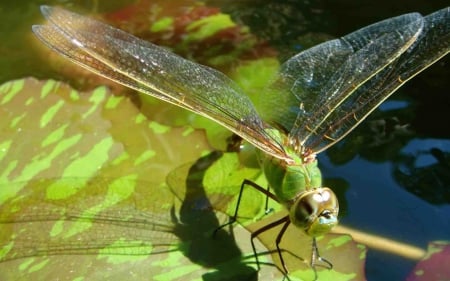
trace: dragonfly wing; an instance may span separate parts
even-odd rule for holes
[[[141,92],[148,94],[192,111],[215,121],[242,137],[259,148],[274,156],[282,159],[286,157],[281,144],[263,129],[268,126],[262,122],[250,100],[234,82],[223,74],[211,68],[194,63],[174,54],[169,51],[100,22],[57,8],[44,6],[40,9],[50,25],[34,26],[33,31],[41,40],[53,49],[78,64],[98,74]]]
[[[379,22],[364,28],[338,39],[323,43],[293,57],[283,64],[278,75],[266,92],[261,103],[264,117],[267,121],[281,125],[289,134],[291,143],[302,145],[310,138],[318,136],[318,129],[325,125],[332,111],[339,110],[339,106],[361,85],[401,55],[417,38],[423,26],[423,19],[420,14],[412,13]]]
[[[317,153],[326,149],[344,137],[369,115],[378,106],[394,92],[407,81],[450,52],[450,8],[446,8],[429,15],[424,18],[424,26],[417,40],[398,58],[365,83],[355,90],[353,94],[340,104],[338,108],[331,112],[326,120],[320,126],[315,129],[314,134],[305,141],[304,145],[310,148]]]
[[[59,179],[50,179],[32,180],[28,182],[15,182],[2,185],[1,189],[12,191],[21,190],[20,193],[0,205],[0,227],[2,231],[0,235],[0,262],[25,257],[73,254],[101,254],[146,255],[168,251],[181,242],[174,232],[176,225],[170,212],[175,198],[168,189],[160,188],[155,191],[151,188],[153,183],[124,179],[86,178],[61,178]],[[134,190],[134,194],[128,194],[123,190]],[[56,192],[59,196],[48,195]]]

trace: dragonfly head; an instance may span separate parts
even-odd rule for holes
[[[313,237],[319,236],[329,232],[338,222],[338,215],[339,209],[337,197],[333,191],[326,187],[322,187],[305,191],[298,196],[295,201],[290,207],[290,219],[292,223],[298,227],[303,229],[306,234]]]

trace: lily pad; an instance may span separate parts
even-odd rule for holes
[[[112,95],[106,87],[100,87],[88,93],[81,93],[62,83],[50,80],[42,82],[32,79],[11,81],[0,86],[1,113],[2,117],[0,124],[2,131],[0,164],[5,167],[0,178],[2,183],[15,182],[24,182],[35,178],[74,177],[90,178],[90,176],[113,177],[120,175],[134,176],[138,179],[164,183],[166,174],[181,163],[194,160],[210,150],[202,132],[196,131],[189,127],[171,128],[149,120],[138,110],[130,97]],[[185,147],[184,143],[193,144]]]
[[[419,262],[411,273],[406,280],[409,281],[429,281],[448,280],[450,277],[450,270],[448,266],[444,266],[450,264],[450,246],[448,241],[436,241],[430,243],[428,247],[427,255]]]
[[[212,209],[219,210],[231,216],[234,214],[242,181],[246,179],[252,180],[263,186],[268,186],[259,169],[246,167],[240,164],[237,153],[217,153],[194,164],[181,167],[168,174],[168,184],[179,188],[171,189],[182,198],[187,198],[186,194],[190,194],[191,198],[184,202],[193,208],[202,209]],[[318,238],[319,253],[333,264],[333,270],[317,267],[319,280],[365,280],[365,267],[366,247],[353,241],[350,235],[334,234],[329,234]],[[291,224],[283,237],[281,244],[282,254],[289,272],[289,280],[314,280],[315,274],[310,265],[310,261],[312,250],[312,238]],[[276,214],[265,215],[265,196],[260,192],[250,186],[245,186],[239,208],[237,221],[252,233],[265,226],[287,215],[285,208],[270,199],[268,207]],[[258,253],[262,268],[271,267],[277,268],[282,272],[282,266],[276,249],[275,240],[282,226],[278,226],[262,233],[257,237],[268,250]],[[241,236],[237,239],[248,239],[250,238]]]
[[[239,220],[247,229],[238,226],[220,231],[214,238],[211,232],[227,221],[227,216],[233,213],[240,184],[244,178],[251,179],[264,186],[265,182],[260,170],[243,166],[236,153],[212,153],[203,133],[188,127],[171,128],[149,120],[141,114],[130,98],[111,94],[104,86],[89,93],[80,93],[59,82],[23,79],[1,85],[2,137],[0,164],[6,168],[1,176],[0,199],[1,255],[0,271],[2,280],[23,279],[50,280],[99,279],[122,280],[131,274],[138,279],[150,276],[155,280],[252,280],[271,280],[284,278],[273,243],[277,232],[272,230],[259,235],[265,246],[258,244],[257,249],[262,269],[257,273],[255,259],[250,244],[250,232],[273,220],[272,216],[264,217],[265,196],[248,187],[244,193]],[[345,280],[361,280],[357,269],[363,263],[365,250],[341,235],[335,238],[328,236],[318,242],[320,249],[335,265],[336,271],[319,270],[319,277],[331,274]],[[310,255],[310,239],[291,226],[280,245],[289,253],[287,260],[291,280],[307,280],[314,276],[307,262]],[[338,255],[350,250],[348,264],[341,266]],[[269,206],[277,210],[282,207],[271,201]],[[349,275],[342,275],[348,268],[352,265]]]
[[[80,93],[59,82],[25,79],[10,82],[0,86],[2,142],[0,163],[4,168],[1,178],[0,197],[1,256],[0,273],[1,280],[55,280],[98,279],[122,280],[132,275],[139,279],[147,279],[150,275],[155,280],[196,280],[204,276],[214,276],[215,280],[232,280],[238,276],[254,276],[256,271],[244,260],[241,250],[230,238],[213,240],[211,231],[227,218],[222,214],[217,218],[212,211],[198,213],[196,209],[183,208],[183,203],[165,184],[166,174],[181,163],[191,162],[210,150],[203,133],[188,127],[172,128],[147,120],[128,97],[113,96],[104,86],[89,93]],[[197,224],[188,224],[181,216],[180,209],[185,216],[196,211]],[[242,232],[249,238],[249,232],[241,228]],[[251,251],[247,244],[244,254]]]

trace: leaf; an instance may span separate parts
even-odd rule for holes
[[[409,281],[429,281],[448,280],[450,277],[450,271],[448,267],[444,265],[450,265],[450,247],[448,241],[434,241],[429,244],[428,249],[427,255],[417,264],[406,280]]]
[[[192,204],[196,206],[200,209],[205,208],[211,208],[222,212],[232,216],[235,211],[239,192],[242,184],[245,179],[261,182],[265,185],[267,184],[262,174],[260,169],[246,167],[241,165],[237,153],[220,153],[216,152],[194,163],[184,165],[176,169],[169,174],[167,178],[168,185],[172,188],[179,198],[185,198],[187,192],[193,200]],[[265,197],[262,193],[251,187],[244,187],[243,194],[239,209],[238,218],[239,222],[245,224],[254,221],[263,216],[264,212]],[[208,198],[208,202],[203,202],[204,198]],[[277,204],[278,209],[281,207]]]
[[[112,95],[105,87],[99,87],[89,93],[80,93],[61,83],[51,80],[42,82],[32,79],[24,79],[6,83],[0,86],[1,116],[0,125],[2,129],[0,145],[2,149],[0,164],[5,168],[0,178],[0,183],[15,182],[24,182],[33,178],[80,177],[86,178],[97,176],[109,178],[121,175],[134,175],[137,179],[155,182],[164,182],[167,173],[182,163],[192,161],[210,149],[202,133],[189,127],[171,128],[149,120],[138,110],[130,97]],[[195,144],[190,146],[183,145],[187,143]]]
[[[324,258],[331,262],[334,266],[331,270],[317,266],[317,272],[318,280],[366,280],[364,268],[367,248],[364,245],[356,243],[349,235],[333,234],[328,234],[317,238],[317,242],[320,254]],[[289,277],[295,281],[297,277],[300,280],[314,280],[315,273],[310,266],[310,262],[312,247],[312,238],[303,233],[293,225],[289,225],[281,241],[280,246],[286,266],[289,271]],[[281,225],[261,233],[258,237],[265,246],[271,251],[272,257],[276,265],[280,268],[282,267],[275,244],[275,239],[281,229]],[[277,220],[286,215],[286,212],[279,212],[269,216],[258,222],[247,227],[252,233],[268,224]]]
[[[240,276],[254,276],[255,270],[251,267],[252,251],[248,244],[249,232],[238,227],[235,234],[247,237],[243,245],[238,246],[232,237],[223,232],[217,240],[211,238],[211,231],[226,220],[226,216],[207,210],[199,211],[186,205],[184,198],[178,198],[165,184],[165,175],[181,163],[191,162],[210,150],[203,133],[189,127],[171,128],[146,119],[128,97],[113,96],[104,86],[89,93],[80,93],[59,82],[25,79],[6,83],[0,86],[1,138],[0,166],[5,167],[0,178],[0,254],[4,262],[0,262],[0,279],[71,280],[79,278],[90,280],[123,280],[131,275],[139,279],[147,279],[150,275],[156,280],[195,280],[206,276],[220,280],[234,280]],[[279,271],[266,267],[267,280],[272,280],[273,274],[280,275]],[[250,259],[243,259],[242,252]],[[189,221],[194,216],[197,220]]]
[[[267,185],[265,179],[260,177],[259,169],[253,169],[240,165],[237,153],[216,153],[191,164],[182,166],[169,174],[167,182],[178,198],[187,198],[189,193],[188,205],[199,210],[211,209],[220,210],[230,215],[234,213],[241,184],[244,179],[253,179],[263,186]],[[329,260],[333,265],[333,270],[318,267],[318,274],[319,280],[365,280],[365,274],[364,270],[366,251],[366,247],[353,241],[349,235],[329,234],[318,239],[319,250],[323,257]],[[314,273],[310,266],[310,261],[313,239],[294,226],[290,225],[281,242],[282,253],[289,271],[289,280],[314,280]],[[238,221],[242,224],[252,233],[286,215],[284,207],[270,200],[269,207],[273,208],[276,213],[272,215],[264,215],[265,196],[261,192],[247,185],[244,189],[238,213]],[[259,261],[263,264],[262,268],[273,266],[282,268],[275,245],[275,241],[281,226],[262,232],[258,237],[268,251],[258,251]],[[235,234],[237,240],[248,240],[249,236],[242,236]]]

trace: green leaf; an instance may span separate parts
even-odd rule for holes
[[[232,27],[236,25],[232,20],[230,16],[226,14],[217,14],[205,17],[191,23],[185,28],[189,32],[187,40],[198,41],[203,40],[213,35],[222,30]]]

